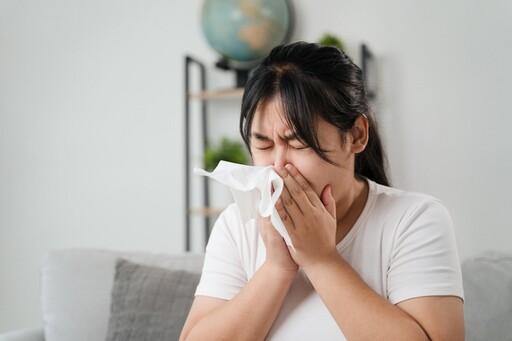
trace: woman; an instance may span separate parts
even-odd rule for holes
[[[285,187],[276,207],[293,243],[294,250],[288,247],[267,218],[260,218],[243,225],[235,205],[230,206],[216,221],[207,249],[201,282],[181,336],[182,340],[337,340],[345,338],[351,340],[464,340],[461,272],[449,213],[439,201],[427,195],[405,192],[389,187],[380,139],[366,99],[361,70],[339,49],[300,42],[275,48],[255,71],[245,87],[241,111],[241,132],[256,166],[272,166],[284,180]]]

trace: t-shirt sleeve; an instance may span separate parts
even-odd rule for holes
[[[195,295],[207,296],[229,300],[235,296],[247,283],[247,276],[242,264],[239,248],[240,239],[236,232],[242,228],[240,219],[234,206],[231,206],[221,214],[215,223],[206,248],[205,258],[201,277]]]
[[[410,298],[426,296],[457,296],[463,298],[462,275],[451,217],[443,204],[436,199],[428,198],[423,201],[406,214],[397,229],[394,241],[394,245],[388,270],[388,297],[391,303],[395,304]]]

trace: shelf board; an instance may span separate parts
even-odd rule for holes
[[[231,88],[229,89],[222,89],[218,90],[202,91],[189,93],[188,97],[191,99],[207,100],[220,99],[241,98],[243,94],[244,90],[243,88]]]
[[[198,216],[209,217],[217,216],[226,208],[224,208],[223,208],[201,207],[203,208],[193,208],[189,209],[189,214],[192,215]]]

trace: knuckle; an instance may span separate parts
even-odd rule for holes
[[[289,215],[285,212],[283,212],[280,217],[281,217],[282,222],[285,223],[289,220]]]
[[[289,206],[292,205],[294,200],[293,199],[290,195],[289,197],[285,198],[284,203],[285,206]]]
[[[294,188],[292,191],[292,195],[296,196],[300,195],[300,193],[304,190],[300,187],[296,187],[298,188]]]
[[[300,181],[299,184],[300,188],[305,191],[305,190],[309,189],[309,183],[308,185],[307,181]]]

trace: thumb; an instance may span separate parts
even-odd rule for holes
[[[336,212],[335,201],[332,195],[332,187],[329,185],[327,185],[322,192],[321,196],[321,200],[324,206],[331,216],[336,219]]]

